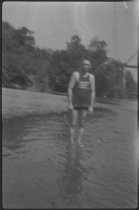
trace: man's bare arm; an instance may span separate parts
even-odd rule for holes
[[[68,104],[69,108],[73,108],[72,101],[72,90],[75,84],[75,76],[74,72],[71,76],[68,88]]]
[[[91,84],[91,89],[92,91],[91,96],[91,100],[90,107],[94,108],[92,107],[94,107],[95,97],[96,96],[95,91],[95,77],[93,77],[95,76],[91,77],[91,82],[90,80]]]

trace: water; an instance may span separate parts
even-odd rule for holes
[[[71,145],[69,139],[69,131],[67,123],[63,116],[38,116],[15,119],[4,122],[3,127],[3,177],[2,181],[3,185],[2,190],[4,208],[93,208],[135,208],[137,204],[137,182],[134,143],[134,134],[136,127],[136,112],[132,110],[126,111],[119,111],[119,108],[114,110],[101,108],[96,108],[93,116],[88,117],[83,142],[84,146],[80,147],[77,143]]]

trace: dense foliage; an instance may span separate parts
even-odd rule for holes
[[[112,58],[107,58],[107,43],[102,40],[102,41],[95,37],[89,43],[88,47],[85,47],[82,43],[82,41],[79,36],[75,35],[72,36],[70,41],[67,43],[67,47],[65,50],[61,50],[41,49],[37,47],[35,41],[34,37],[34,33],[27,28],[23,27],[16,29],[7,22],[3,22],[2,25],[2,86],[12,88],[28,89],[36,91],[41,91],[48,92],[52,91],[61,92],[66,92],[71,73],[76,70],[78,71],[80,67],[82,58],[89,58],[92,64],[92,69],[89,71],[94,74],[96,78],[96,92],[97,96],[119,97],[123,97],[125,92],[125,88],[123,85],[123,69],[124,67],[122,63]],[[136,90],[136,84],[130,72],[127,72],[125,77],[126,81],[126,94],[129,98]]]

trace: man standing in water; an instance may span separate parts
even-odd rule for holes
[[[74,142],[75,128],[75,126],[78,120],[79,129],[79,133],[77,142],[80,144],[81,144],[83,134],[84,130],[84,121],[86,117],[87,113],[87,112],[91,113],[94,111],[93,106],[94,108],[95,94],[95,78],[93,74],[91,74],[88,72],[91,66],[91,64],[89,60],[84,59],[82,62],[82,66],[79,72],[78,71],[74,72],[73,73],[70,80],[68,90],[68,107],[71,112],[72,116],[70,130],[70,136],[71,142]]]

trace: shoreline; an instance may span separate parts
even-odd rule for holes
[[[35,92],[23,90],[14,89],[2,88],[2,119],[3,121],[13,119],[17,119],[25,117],[46,116],[50,117],[51,116],[58,116],[62,115],[67,112],[67,107],[68,103],[67,101],[67,97],[62,95],[57,95],[46,93],[39,92]],[[123,108],[128,107],[128,106],[132,101],[125,100],[121,99],[106,99],[96,98],[94,109],[98,107],[110,108],[119,107]],[[133,102],[134,109],[137,109],[137,103],[138,102],[134,101]]]

